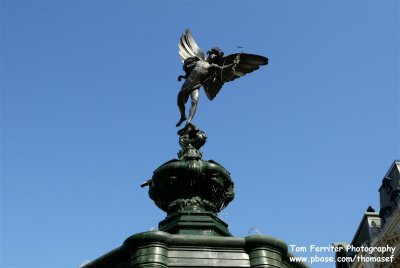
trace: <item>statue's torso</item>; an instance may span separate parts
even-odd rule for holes
[[[182,87],[183,88],[188,88],[195,89],[199,88],[201,84],[205,81],[210,74],[210,67],[213,67],[212,66],[209,62],[198,60],[200,61],[197,61],[195,66],[186,80]]]
[[[200,74],[204,76],[208,74],[208,70],[211,65],[208,62],[204,61],[197,61],[197,62],[192,72],[194,72]]]

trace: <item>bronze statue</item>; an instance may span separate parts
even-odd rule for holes
[[[224,52],[216,46],[207,52],[207,58],[198,46],[191,35],[190,30],[187,30],[181,37],[178,45],[179,49],[179,54],[182,60],[185,74],[178,77],[179,82],[183,77],[185,80],[178,95],[177,102],[181,116],[176,126],[180,126],[186,119],[186,125],[190,124],[196,111],[199,95],[199,90],[202,85],[208,98],[212,101],[225,83],[237,79],[255,70],[259,69],[259,66],[268,64],[268,59],[262,56],[244,53],[235,53],[224,57]],[[191,99],[191,105],[188,118],[185,113],[185,105],[190,95]]]

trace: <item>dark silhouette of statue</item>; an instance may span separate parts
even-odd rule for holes
[[[186,119],[186,125],[190,124],[196,111],[199,95],[199,90],[202,85],[209,100],[213,100],[225,83],[241,77],[255,70],[259,69],[260,65],[264,65],[268,64],[268,59],[262,56],[244,53],[235,53],[224,57],[224,52],[216,46],[209,50],[206,57],[204,53],[198,46],[191,35],[190,30],[186,30],[180,39],[179,48],[179,54],[182,60],[185,74],[178,77],[179,82],[183,78],[185,80],[179,93],[177,101],[181,117],[176,126],[180,126]],[[191,105],[188,118],[185,113],[185,104],[191,96]]]

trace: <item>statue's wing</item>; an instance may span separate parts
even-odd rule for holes
[[[235,59],[239,59],[238,63],[234,69],[228,69],[222,73],[222,79],[224,83],[227,82],[232,81],[256,70],[262,65],[268,65],[268,58],[262,56],[251,54],[241,53],[232,54],[224,57],[224,65],[228,65],[233,63]]]
[[[223,66],[227,66],[235,62],[235,58],[238,62],[234,68],[230,68],[223,70],[221,74],[217,74],[214,79],[208,81],[204,84],[204,88],[207,96],[210,100],[214,99],[222,87],[224,83],[232,81],[256,70],[262,65],[268,65],[268,58],[261,56],[252,54],[240,53],[236,53],[224,57],[223,62]]]
[[[191,34],[189,29],[188,28],[182,36],[181,35],[180,41],[178,45],[179,51],[178,49],[182,62],[184,62],[187,58],[192,57],[197,57],[204,61],[206,57],[203,51],[202,51],[194,40]]]

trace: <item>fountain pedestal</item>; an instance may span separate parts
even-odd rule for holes
[[[207,138],[204,132],[190,124],[178,132],[181,149],[178,154],[178,159],[168,161],[155,170],[151,179],[141,186],[149,186],[149,196],[159,208],[167,213],[166,218],[159,223],[159,231],[139,233],[126,239],[122,246],[84,266],[86,268],[169,267],[256,267],[293,268],[306,267],[303,263],[291,262],[286,243],[282,241],[268,236],[256,235],[243,238],[232,237],[228,230],[228,225],[217,217],[217,213],[226,207],[234,198],[234,185],[229,173],[223,166],[212,160],[202,160],[202,155],[199,150],[205,143]]]
[[[162,165],[154,171],[152,178],[147,184],[149,187],[149,195],[158,207],[167,213],[167,218],[159,223],[159,230],[174,234],[185,234],[230,236],[226,223],[219,219],[216,215],[232,201],[234,197],[234,184],[230,177],[229,173],[223,166],[212,160],[205,161],[201,159],[200,147],[206,142],[206,134],[190,124],[178,132],[180,137],[179,142],[182,148],[178,154],[179,158],[169,161]]]

